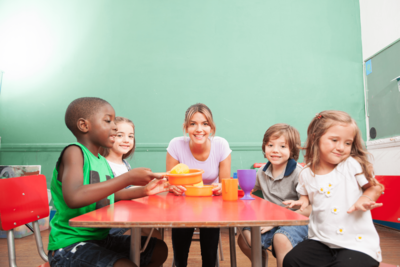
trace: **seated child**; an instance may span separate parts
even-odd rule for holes
[[[112,148],[100,148],[100,154],[105,157],[112,170],[114,177],[117,177],[131,170],[132,169],[130,165],[127,160],[129,158],[133,155],[135,148],[136,143],[135,136],[135,127],[132,121],[126,118],[122,117],[116,117],[114,121],[115,121],[117,127],[117,131],[114,144]],[[118,235],[123,234],[131,228],[112,228],[109,233],[113,235]],[[150,233],[152,228],[141,228],[141,234],[147,237]],[[154,229],[152,236],[162,240],[161,234],[158,230]],[[128,188],[132,186],[128,186]]]
[[[288,267],[307,267],[319,266],[342,267],[377,267],[382,259],[381,250],[379,244],[379,237],[372,220],[370,209],[382,206],[382,204],[375,202],[381,194],[383,187],[374,177],[372,165],[369,161],[367,151],[363,143],[360,131],[355,121],[344,111],[322,111],[313,118],[307,130],[306,152],[305,156],[306,166],[300,175],[297,190],[301,195],[299,201],[290,201],[289,207],[300,206],[300,210],[312,205],[312,212],[310,216],[308,239],[297,246],[286,255],[283,266]]]
[[[136,198],[160,192],[166,190],[167,184],[164,180],[153,180],[154,178],[161,179],[161,175],[152,173],[150,169],[144,168],[137,168],[115,178],[105,158],[98,154],[100,147],[112,148],[117,130],[114,122],[115,112],[110,103],[98,98],[86,97],[74,100],[68,107],[65,116],[65,121],[67,126],[77,139],[77,142],[70,144],[62,151],[54,169],[51,184],[52,195],[57,212],[51,222],[51,230],[49,238],[48,250],[49,262],[51,266],[137,266],[129,260],[130,248],[130,236],[124,235],[109,235],[109,228],[82,228],[69,226],[70,219],[121,200]],[[152,238],[145,251],[141,253],[140,266],[161,266],[166,259],[168,252],[166,244],[160,240]],[[123,189],[132,184],[147,186]],[[142,246],[147,238],[142,237]]]
[[[269,162],[258,170],[256,183],[253,191],[261,190],[265,199],[273,203],[281,206],[285,206],[285,200],[298,200],[299,196],[296,190],[299,174],[303,168],[295,162],[299,156],[299,148],[301,144],[299,132],[294,128],[286,124],[275,124],[268,129],[263,137],[262,149]],[[263,251],[263,266],[267,266],[268,262],[268,254],[265,250],[272,244],[272,252],[277,260],[277,266],[281,267],[285,254],[300,242],[307,238],[308,226],[279,226],[275,227],[267,226],[261,228],[261,239]],[[251,248],[246,244],[251,244],[251,235],[250,228],[246,227],[243,230],[243,235],[238,236],[238,245],[245,255],[251,260]],[[303,212],[295,211],[306,216],[310,214],[310,208]]]

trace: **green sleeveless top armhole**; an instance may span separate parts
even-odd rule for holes
[[[49,239],[48,250],[54,250],[63,248],[74,243],[90,240],[100,240],[106,238],[109,232],[110,228],[89,228],[73,227],[69,226],[69,220],[73,218],[100,208],[114,203],[114,194],[111,195],[97,202],[81,208],[72,209],[67,206],[64,200],[62,192],[62,184],[58,179],[58,168],[65,150],[70,146],[77,146],[81,149],[84,161],[83,168],[83,185],[103,182],[113,178],[113,173],[106,160],[106,159],[99,154],[96,158],[86,147],[81,144],[76,142],[69,145],[63,149],[54,169],[51,184],[51,191],[54,204],[57,211],[50,223],[51,229]]]

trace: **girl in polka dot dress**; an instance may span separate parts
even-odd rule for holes
[[[375,202],[381,194],[383,187],[374,177],[372,165],[368,160],[368,154],[363,143],[360,131],[356,123],[347,113],[340,111],[322,111],[313,119],[307,130],[308,137],[305,146],[305,156],[306,166],[300,174],[297,190],[301,196],[298,201],[289,201],[285,203],[291,208],[298,207],[302,210],[312,204],[312,212],[310,216],[308,239],[299,244],[285,256],[283,267],[311,266],[330,267],[340,266],[345,267],[369,267],[378,266],[382,258],[378,234],[373,224],[370,210],[383,205]]]

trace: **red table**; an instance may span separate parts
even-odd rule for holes
[[[273,226],[284,225],[307,225],[309,221],[307,217],[301,215],[257,197],[253,200],[223,201],[221,196],[205,197],[194,197],[176,196],[170,193],[163,193],[158,195],[127,201],[121,201],[114,204],[71,219],[69,225],[77,227],[121,228],[131,228],[131,258],[139,267],[140,257],[140,238],[141,228],[210,227],[229,227],[229,232],[231,255],[231,266],[236,266],[234,227],[248,226],[252,228],[252,266],[261,266],[261,243],[260,226],[269,225]]]

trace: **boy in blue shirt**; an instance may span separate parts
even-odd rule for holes
[[[299,158],[300,136],[297,130],[292,126],[285,124],[275,124],[268,129],[265,134],[263,140],[262,149],[269,162],[258,170],[256,183],[253,191],[261,190],[265,199],[275,204],[286,207],[285,200],[298,200],[299,196],[296,190],[299,174],[303,168],[295,162]],[[263,251],[263,267],[267,266],[268,262],[268,257],[267,248],[272,245],[272,253],[277,258],[277,267],[282,267],[284,256],[295,246],[300,242],[306,239],[308,234],[308,226],[279,226],[275,227],[267,226],[261,228],[261,239]],[[251,235],[250,228],[246,227],[243,230],[243,235],[238,236],[238,245],[246,256],[251,260],[251,249],[246,243],[251,244]],[[300,210],[294,211],[308,217],[312,210],[309,208],[301,212]]]
[[[162,180],[153,180],[153,178],[161,179],[161,175],[152,173],[150,169],[142,168],[136,168],[116,178],[112,178],[113,174],[106,160],[99,153],[100,147],[112,147],[117,129],[114,122],[115,112],[110,103],[98,98],[87,97],[74,100],[68,107],[65,116],[65,122],[78,141],[69,145],[62,151],[54,170],[51,185],[52,195],[57,212],[51,222],[51,229],[48,248],[49,252],[49,262],[51,266],[137,266],[129,259],[130,247],[130,236],[124,235],[109,235],[109,228],[78,228],[69,226],[70,219],[121,200],[141,197],[167,190],[167,184]],[[167,259],[168,249],[164,242],[152,237],[146,249],[141,255],[140,266],[160,266]],[[125,189],[129,185],[144,185],[143,186]],[[147,237],[142,237],[142,247],[145,241]]]

